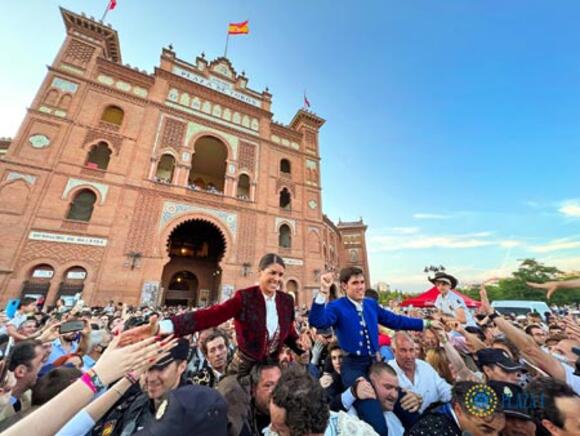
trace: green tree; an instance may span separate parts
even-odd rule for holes
[[[542,283],[548,281],[561,279],[565,274],[557,268],[552,266],[548,266],[534,259],[528,258],[521,261],[518,271],[514,271],[510,277],[500,280],[496,286],[486,286],[490,300],[524,300],[547,301],[545,292],[541,290],[531,288],[527,286],[527,282],[531,282]],[[580,301],[580,289],[571,289],[569,290],[556,292],[549,303],[562,304],[576,303]],[[479,286],[462,289],[461,291],[472,298],[479,299]]]

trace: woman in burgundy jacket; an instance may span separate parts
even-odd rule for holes
[[[281,349],[285,344],[297,353],[303,353],[297,343],[299,338],[294,325],[294,300],[289,294],[279,291],[285,270],[285,264],[281,257],[272,253],[263,256],[259,263],[260,275],[258,285],[237,291],[232,298],[220,304],[175,316],[159,322],[133,329],[123,333],[124,342],[132,342],[153,332],[159,335],[170,335],[182,336],[217,326],[233,318],[238,346],[233,360],[228,369],[229,373],[247,374],[255,363],[268,359],[276,360]]]

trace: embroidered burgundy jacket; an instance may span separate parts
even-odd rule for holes
[[[259,362],[268,356],[268,337],[266,323],[266,308],[264,296],[257,285],[246,289],[238,290],[233,297],[223,303],[214,305],[208,308],[171,317],[174,327],[175,336],[182,336],[213,327],[217,326],[233,318],[238,346],[243,353]],[[289,295],[277,290],[275,299],[279,322],[279,339],[278,352],[285,344],[298,353],[302,352],[296,343],[298,337],[294,323],[294,299]]]

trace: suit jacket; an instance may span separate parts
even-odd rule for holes
[[[326,304],[319,304],[313,302],[309,316],[309,321],[311,325],[319,329],[326,329],[330,327],[334,327],[340,347],[350,353],[365,356],[369,355],[368,351],[364,346],[362,326],[355,306],[346,296]],[[364,298],[363,303],[363,314],[371,345],[371,356],[378,351],[378,324],[396,330],[411,330],[422,331],[424,327],[423,320],[399,315],[380,307],[374,299]]]
[[[268,337],[266,322],[266,306],[264,296],[257,285],[249,288],[237,291],[233,297],[223,303],[214,305],[208,308],[171,317],[174,327],[174,331],[177,336],[182,336],[213,327],[217,326],[233,318],[238,346],[242,353],[257,361],[264,360],[268,355],[267,345]],[[279,339],[278,352],[284,344],[297,352],[301,352],[296,343],[298,336],[294,324],[294,299],[289,295],[277,290],[275,299],[279,322]]]

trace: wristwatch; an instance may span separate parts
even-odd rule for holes
[[[169,319],[165,319],[163,320],[162,320],[158,323],[159,329],[157,334],[160,336],[168,336],[174,333],[174,327],[173,322]]]

